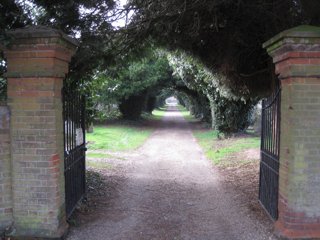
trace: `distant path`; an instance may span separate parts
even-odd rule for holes
[[[259,240],[274,239],[272,235],[257,221],[248,215],[248,211],[239,205],[235,194],[232,190],[223,188],[219,180],[219,175],[205,157],[193,136],[188,124],[174,106],[170,108],[154,133],[141,148],[133,153],[130,162],[126,166],[126,183],[120,190],[117,198],[112,200],[112,204],[104,207],[99,214],[99,218],[78,228],[74,228],[67,239],[72,240],[93,240],[98,239],[125,240],[129,239],[136,240],[158,240],[191,239],[210,240],[208,239],[227,240],[238,239]]]

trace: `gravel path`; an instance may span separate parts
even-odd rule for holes
[[[112,202],[100,210],[99,217],[81,227],[72,229],[67,239],[72,240],[118,239],[149,240],[199,239],[204,240],[215,239],[219,240],[246,239],[254,240],[275,239],[267,228],[254,218],[245,207],[241,206],[233,190],[224,187],[220,181],[221,177],[205,157],[196,141],[192,135],[189,125],[175,108],[171,107],[152,136],[146,142],[143,146],[132,154],[132,158],[126,164],[125,174],[126,182]],[[270,226],[270,222],[265,225]]]

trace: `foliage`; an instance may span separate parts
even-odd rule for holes
[[[146,101],[145,108],[144,110],[148,113],[152,113],[153,110],[157,107],[156,102],[156,97],[154,96],[149,96]]]
[[[99,109],[95,109],[96,115],[95,113],[94,119],[94,123],[104,123],[109,120],[115,120],[121,118],[121,114],[119,110],[117,105],[111,104],[104,106],[99,105],[98,108]]]
[[[248,126],[252,124],[252,117],[255,101],[249,100],[245,102],[241,100],[231,100],[221,96],[217,92],[215,96],[213,109],[215,116],[214,123],[216,127],[215,128],[220,132],[228,134],[245,130]]]
[[[23,27],[24,25],[32,23],[31,19],[26,13],[23,8],[20,4],[17,3],[20,1],[10,0],[5,0],[0,2],[0,39],[1,45],[3,44],[7,44],[8,38],[7,40],[6,34],[6,30]]]
[[[280,1],[268,0],[244,0],[240,1],[218,0],[187,1],[183,0],[157,0],[153,1],[135,0],[129,0],[129,7],[137,9],[130,24],[126,30],[127,37],[132,42],[136,42],[151,38],[158,44],[169,49],[180,49],[199,59],[209,70],[222,76],[223,85],[229,88],[239,96],[260,96],[270,90],[271,82],[272,64],[268,56],[262,47],[262,43],[284,30],[300,24],[307,24],[320,25],[320,19],[316,12],[320,7],[319,1],[308,1],[284,0]]]
[[[123,118],[132,120],[136,120],[139,119],[143,110],[144,104],[146,101],[146,95],[145,93],[141,93],[138,95],[132,95],[128,98],[123,98],[119,106],[119,109],[122,114]]]
[[[188,88],[185,92],[190,96],[188,100],[188,107],[191,113],[197,117],[199,114],[206,117],[207,121],[212,121],[212,127],[221,132],[228,133],[241,131],[248,127],[250,123],[253,106],[255,102],[249,98],[248,99],[240,98],[235,95],[223,87],[219,76],[214,74],[207,69],[198,61],[183,53],[175,52],[174,54],[169,55],[170,63],[175,71],[174,73],[180,76],[183,81]],[[191,94],[190,89],[196,91],[196,93]]]
[[[139,128],[128,126],[115,126],[112,125],[108,126],[96,126],[93,133],[86,134],[87,141],[89,141],[88,148],[92,150],[97,150],[97,149],[113,151],[118,151],[135,149],[142,145],[146,139],[150,136],[152,130],[147,130]]]
[[[172,84],[175,80],[172,75],[172,71],[165,55],[160,50],[155,52],[150,52],[144,57],[140,59],[132,61],[121,61],[116,66],[110,67],[105,71],[98,73],[96,77],[99,83],[99,87],[96,102],[103,104],[108,104],[112,103],[119,104],[119,108],[122,113],[124,118],[131,119],[136,119],[140,117],[142,111],[152,112],[152,111],[156,106],[156,97],[161,89]]]
[[[170,97],[173,96],[177,97],[177,93],[176,92],[173,88],[174,85],[172,85],[172,86],[160,89],[156,97],[156,101],[155,106],[156,108],[160,108],[164,107],[166,103],[165,100]]]
[[[59,1],[33,0],[34,4],[42,8],[44,12],[37,20],[38,24],[49,26],[57,28],[70,35],[78,38],[80,45],[76,54],[72,60],[68,77],[76,81],[83,78],[90,78],[94,73],[97,68],[105,68],[116,59],[117,53],[117,49],[114,44],[115,32],[112,26],[114,11],[115,13],[116,3],[112,0],[75,0]]]
[[[5,0],[0,2],[0,50],[6,46],[10,44],[10,38],[6,35],[6,31],[11,29],[23,27],[27,24],[31,23],[31,19],[25,14],[22,7],[13,0]],[[6,70],[6,63],[2,53],[0,51],[0,101],[6,100],[7,83],[3,76]]]
[[[80,44],[77,53],[72,59],[69,72],[67,77],[69,82],[90,82],[95,72],[99,67],[106,68],[109,64],[115,60],[119,53],[112,39],[116,39],[114,29],[111,24],[116,20],[115,17],[117,11],[115,2],[112,0],[77,0],[73,1],[69,0],[65,1],[30,0],[26,1],[22,0],[5,0],[0,2],[0,45],[6,45],[11,41],[5,34],[7,30],[23,27],[27,25],[44,25],[59,29],[73,37],[77,38]],[[5,65],[0,64],[0,79],[6,70]],[[89,112],[88,119],[92,118],[94,114],[90,108],[88,108]],[[87,89],[87,96],[91,95],[91,91]],[[4,59],[0,57],[0,63]],[[89,103],[93,99],[88,99]]]
[[[89,80],[95,72],[97,68],[106,68],[111,63],[115,61],[120,54],[116,45],[117,33],[112,25],[115,20],[116,22],[117,15],[121,14],[115,1],[111,0],[70,0],[64,1],[30,0],[26,1],[22,0],[5,0],[0,3],[0,24],[1,28],[0,37],[1,43],[3,43],[2,38],[6,39],[4,31],[32,24],[37,25],[43,25],[59,29],[71,36],[77,38],[80,44],[77,53],[73,58],[70,67],[70,71],[68,75],[69,81],[78,81],[82,79]]]
[[[71,63],[67,79],[70,84],[77,82],[87,99],[87,118],[90,123],[97,114],[97,109],[104,109],[114,105],[119,105],[125,118],[137,118],[143,110],[150,112],[156,107],[163,105],[165,97],[173,95],[196,116],[212,122],[219,131],[232,132],[244,129],[250,121],[251,108],[256,96],[261,97],[271,90],[271,75],[273,71],[273,65],[265,51],[261,48],[262,43],[281,31],[299,24],[307,24],[320,25],[320,18],[317,10],[320,6],[319,1],[301,0],[285,0],[281,1],[267,0],[244,0],[240,1],[218,0],[187,1],[183,0],[130,0],[125,7],[120,6],[113,0],[59,0],[55,1],[41,0],[5,0],[0,2],[0,45],[7,45],[10,41],[4,33],[8,30],[32,24],[45,25],[59,29],[78,39],[80,44],[78,50]],[[7,66],[1,56],[0,59],[0,98],[5,98],[6,84],[2,78]],[[115,28],[116,20],[127,16],[134,14],[123,29]],[[150,53],[149,48],[155,49],[160,46],[172,52],[168,59],[163,52]],[[139,104],[133,105],[131,99],[140,96]],[[175,69],[175,75],[172,74],[171,66]]]
[[[273,70],[270,59],[261,47],[262,43],[282,30],[301,24],[307,24],[320,25],[320,19],[317,10],[320,6],[319,1],[301,0],[285,0],[281,1],[267,0],[245,0],[241,1],[219,0],[188,1],[182,0],[158,0],[152,1],[130,0],[126,7],[122,7],[113,0],[59,0],[55,1],[41,0],[5,0],[0,3],[0,39],[3,44],[4,31],[31,24],[40,24],[60,29],[70,35],[79,39],[80,46],[72,62],[69,77],[76,81],[82,78],[90,79],[97,69],[104,70],[114,63],[126,56],[133,55],[140,55],[142,49],[153,44],[171,49],[180,49],[201,61],[214,74],[220,76],[221,84],[231,89],[234,94],[249,96],[260,94],[270,89],[270,74]],[[119,30],[116,26],[116,20],[128,17],[134,13],[126,27]]]

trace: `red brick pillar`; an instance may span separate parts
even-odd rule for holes
[[[61,90],[63,83],[63,79],[68,71],[68,65],[76,49],[76,42],[59,31],[43,27],[30,27],[9,32],[13,39],[9,48],[4,51],[8,66],[6,76],[8,80],[8,103],[11,114],[10,126],[11,144],[12,185],[13,207],[13,226],[11,235],[21,237],[34,237],[57,238],[63,235],[67,227],[65,213],[63,135],[63,126],[62,111]]]
[[[293,239],[298,238],[320,238],[320,27],[300,26],[295,28],[282,32],[264,44],[264,47],[273,58],[276,68],[276,72],[280,78],[282,87],[280,154],[279,195],[279,217],[275,225],[277,233],[285,237]]]

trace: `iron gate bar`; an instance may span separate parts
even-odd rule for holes
[[[261,152],[260,171],[259,194],[259,200],[263,207],[272,219],[275,220],[278,218],[278,200],[279,178],[279,165],[280,143],[280,117],[281,91],[280,82],[277,83],[276,89],[272,95],[268,98],[262,101],[262,119],[261,142]]]
[[[67,217],[69,218],[77,205],[83,198],[86,192],[85,175],[85,153],[86,149],[85,138],[85,99],[77,89],[76,87],[68,86],[65,84],[62,90],[63,100],[64,146],[64,160],[65,188],[66,210]],[[80,128],[82,136],[78,136]],[[79,139],[82,140],[79,144]]]
[[[278,159],[264,151],[261,151],[262,154],[268,158],[273,160],[275,162],[279,162]],[[267,165],[270,169],[271,170],[275,172],[277,175],[279,171],[278,170],[276,165],[276,168],[274,168],[269,165]],[[261,163],[263,164],[267,164],[266,163],[262,161]]]

